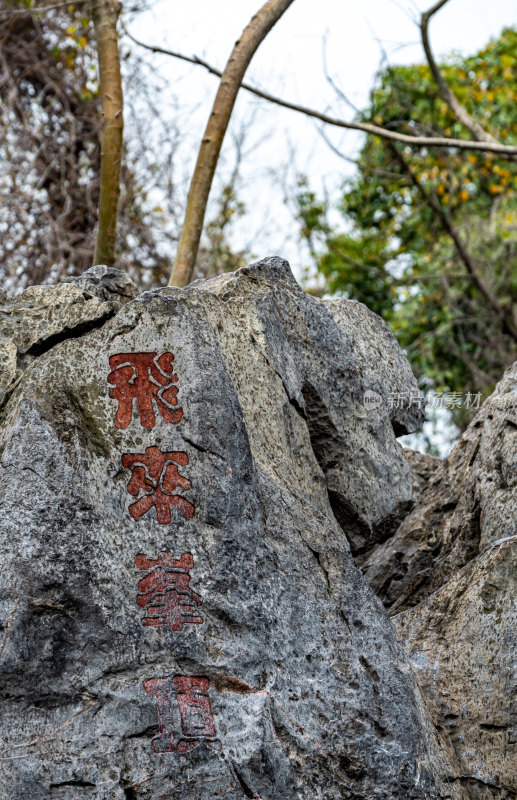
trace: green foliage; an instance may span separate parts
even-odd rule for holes
[[[510,316],[517,292],[517,173],[515,163],[485,153],[395,146],[377,137],[368,137],[361,151],[356,175],[345,183],[339,209],[344,223],[341,231],[333,229],[327,222],[327,209],[301,180],[298,204],[303,236],[308,240],[325,290],[362,301],[389,322],[419,376],[427,378],[438,391],[490,391],[504,370],[517,356],[515,343],[501,319],[489,305],[469,275],[439,217],[424,196],[424,192],[441,206],[475,263],[476,272],[493,291],[502,310]],[[517,98],[517,29],[508,29],[474,57],[452,57],[441,67],[445,78],[465,109],[501,142],[517,144],[515,105]],[[427,65],[386,68],[378,77],[368,108],[359,119],[413,134],[470,138],[441,98]],[[462,426],[467,422],[464,409],[456,409],[455,421]]]

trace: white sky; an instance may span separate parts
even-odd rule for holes
[[[325,36],[328,71],[355,105],[364,107],[384,48],[391,63],[410,63],[424,60],[415,19],[431,4],[431,0],[368,0],[364,3],[336,0],[295,0],[258,50],[249,67],[246,80],[280,96],[351,120],[353,111],[338,99],[324,77],[322,52]],[[328,190],[332,194],[352,167],[333,153],[318,134],[318,123],[240,92],[231,126],[234,133],[252,119],[245,148],[251,151],[243,160],[240,196],[250,212],[235,232],[235,245],[248,244],[257,257],[274,254],[286,256],[298,275],[307,257],[297,238],[297,228],[284,202],[285,189],[293,186],[297,171],[306,173],[316,191]],[[128,29],[139,39],[190,55],[197,54],[222,69],[237,37],[261,4],[261,0],[156,0],[150,10],[138,16]],[[506,26],[516,24],[516,0],[451,0],[430,23],[431,42],[438,57],[454,51],[472,54]],[[187,182],[218,81],[202,69],[168,57],[148,54],[156,68],[166,78],[172,95],[177,99],[186,123],[177,159],[178,177]],[[326,128],[326,132],[345,155],[354,156],[361,141],[359,134]],[[220,175],[232,166],[231,138],[226,138]],[[163,91],[162,104],[167,107],[167,91]]]

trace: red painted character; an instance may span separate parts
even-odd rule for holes
[[[184,452],[162,452],[156,445],[146,448],[145,454],[123,454],[122,459],[122,465],[126,468],[132,468],[132,476],[127,486],[128,492],[136,498],[141,492],[145,492],[138,500],[130,505],[129,512],[134,519],[138,519],[152,508],[156,508],[157,519],[160,524],[171,524],[171,507],[178,509],[185,518],[190,519],[195,515],[195,509],[192,503],[180,495],[173,493],[176,488],[187,492],[191,487],[190,481],[179,474],[176,464],[183,465],[188,464],[188,455]]]
[[[193,555],[184,552],[179,560],[175,560],[170,552],[163,552],[155,561],[141,554],[136,557],[135,564],[139,570],[153,570],[138,582],[137,604],[142,608],[148,607],[142,623],[147,626],[155,626],[168,625],[172,631],[182,631],[185,624],[202,624],[204,620],[197,613],[197,607],[202,605],[202,598],[188,586],[191,578],[189,571],[194,565]]]
[[[173,751],[175,738],[173,715],[173,703],[170,696],[175,692],[183,738],[177,742],[176,748],[179,753],[184,754],[194,749],[204,742],[211,748],[219,752],[222,747],[220,740],[216,738],[216,731],[209,700],[207,693],[210,687],[208,679],[201,677],[174,676],[172,680],[172,692],[168,678],[157,678],[149,679],[144,682],[144,690],[157,699],[160,736],[153,738],[153,750],[158,753]]]
[[[174,385],[179,378],[173,371],[174,354],[167,352],[158,357],[156,352],[151,353],[123,353],[110,356],[109,363],[111,370],[107,381],[115,387],[110,389],[109,396],[119,402],[114,421],[115,426],[121,429],[127,428],[131,422],[134,400],[143,426],[149,429],[154,428],[156,420],[153,401],[165,422],[176,424],[181,421],[184,411],[180,408],[176,409],[178,388]]]
[[[158,723],[160,732],[159,736],[153,738],[152,742],[152,746],[155,753],[161,753],[174,752],[174,743],[175,739],[174,728],[174,724],[173,703],[171,697],[168,678],[153,678],[144,681],[144,688],[146,692],[155,698],[158,706]]]
[[[177,744],[178,752],[185,753],[199,746],[203,740],[208,746],[217,751],[221,751],[221,742],[216,738],[216,731],[209,699],[207,695],[210,685],[208,679],[201,677],[193,677],[175,676],[172,681],[173,686],[177,693],[177,697],[180,713],[183,738]]]

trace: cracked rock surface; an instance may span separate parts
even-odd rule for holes
[[[415,672],[433,722],[452,766],[449,781],[462,788],[472,800],[511,800],[517,796],[517,708],[516,704],[517,582],[517,364],[513,364],[488,398],[448,458],[437,466],[428,459],[426,466],[419,457],[420,481],[427,480],[414,509],[402,523],[395,535],[375,549],[363,566],[364,575],[389,609]]]
[[[463,789],[471,800],[511,800],[517,796],[517,718],[515,702],[517,609],[516,599],[517,551],[514,540],[506,540],[488,547],[481,555],[471,561],[438,590],[414,608],[394,618],[395,625],[405,646],[445,753],[451,764],[450,781]]]
[[[58,341],[80,335],[108,320],[128,297],[136,295],[136,289],[127,275],[118,270],[98,266],[92,268],[79,277],[54,287],[40,286],[29,287],[14,298],[9,298],[4,291],[0,291],[0,405],[4,400],[7,393],[34,357],[53,347]]]
[[[475,558],[481,555],[497,541],[517,535],[517,362],[509,369],[492,394],[485,402],[447,459],[442,461],[417,454],[410,455],[420,485],[416,506],[399,527],[394,536],[371,552],[362,569],[370,585],[393,614],[406,610],[424,600]]]
[[[131,278],[121,270],[103,265],[95,265],[78,276],[68,277],[62,282],[80,288],[104,301],[113,301],[123,304],[137,297],[138,293],[138,288]]]
[[[270,259],[186,290],[164,289],[148,292],[122,306],[85,295],[81,287],[63,285],[34,293],[35,319],[46,318],[45,350],[36,350],[6,397],[0,416],[1,671],[0,797],[10,800],[158,800],[243,800],[465,800],[465,786],[448,780],[450,753],[439,749],[432,723],[391,622],[353,561],[390,537],[411,505],[412,473],[394,434],[413,430],[421,423],[419,405],[392,413],[384,400],[392,390],[415,394],[418,390],[404,356],[388,329],[363,306],[345,301],[327,303],[308,296],[296,284],[285,261]],[[58,304],[74,296],[89,328],[70,322],[63,302],[60,324],[42,309]],[[11,304],[25,305],[27,340],[31,313],[25,293]],[[369,390],[383,401],[367,410],[362,399]],[[6,334],[20,353],[20,339]]]

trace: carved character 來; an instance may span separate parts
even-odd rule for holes
[[[137,498],[143,491],[143,496],[129,506],[129,512],[134,519],[138,519],[152,508],[156,508],[157,521],[161,524],[170,524],[172,518],[171,507],[176,508],[187,519],[191,519],[195,513],[194,505],[183,496],[174,492],[178,489],[187,492],[191,487],[190,481],[179,473],[177,465],[188,465],[188,455],[184,452],[162,452],[157,446],[151,446],[145,449],[145,454],[123,454],[122,459],[122,464],[125,468],[132,469],[132,476],[127,486],[128,492]]]

